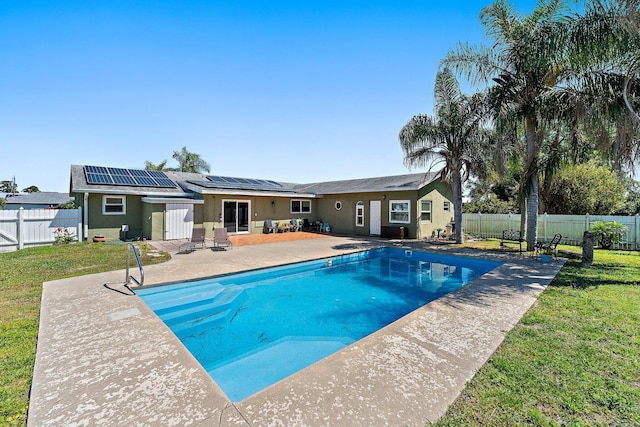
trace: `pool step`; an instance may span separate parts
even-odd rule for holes
[[[239,356],[229,361],[215,363],[204,367],[232,401],[237,402],[307,366],[349,345],[353,341],[342,337],[285,337]]]
[[[167,325],[172,326],[192,319],[196,319],[213,313],[227,311],[243,291],[241,288],[234,287],[232,288],[227,288],[216,294],[210,298],[202,297],[201,301],[196,301],[174,306],[157,312],[158,315]]]
[[[203,331],[226,322],[236,313],[238,309],[246,299],[247,295],[242,288],[235,287],[226,290],[217,297],[203,304],[196,306],[191,305],[160,316],[163,321],[171,328],[178,338],[182,339],[189,336],[198,334]]]
[[[208,284],[197,285],[190,287],[185,287],[156,294],[146,295],[141,295],[141,297],[150,308],[159,315],[172,310],[176,307],[185,306],[191,304],[197,304],[204,300],[209,300],[216,297],[226,289],[224,286],[218,283],[206,283]]]

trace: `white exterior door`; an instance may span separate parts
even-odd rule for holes
[[[370,203],[370,235],[381,235],[381,201],[377,200],[371,200]]]
[[[193,227],[193,204],[171,204],[167,203],[165,210],[166,214],[165,229],[165,240],[169,240],[191,238]]]

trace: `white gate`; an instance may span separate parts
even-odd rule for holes
[[[182,203],[176,204],[171,204],[167,203],[165,210],[165,240],[169,240],[191,238],[193,227],[193,204]]]
[[[378,200],[371,200],[370,203],[370,235],[381,235],[381,202]]]

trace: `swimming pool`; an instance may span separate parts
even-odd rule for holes
[[[138,295],[148,304],[184,344],[232,401],[239,401],[305,367],[380,329],[421,306],[463,285],[498,266],[499,262],[387,248],[383,248],[354,254],[237,274],[137,290]]]

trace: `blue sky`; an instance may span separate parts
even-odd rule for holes
[[[174,167],[172,153],[184,146],[210,163],[211,174],[270,179],[298,183],[412,173],[405,167],[397,138],[398,131],[415,113],[432,113],[433,82],[441,59],[460,41],[484,42],[478,16],[480,9],[491,1],[458,1],[440,2],[403,0],[197,1],[61,1],[1,0],[0,9],[0,181],[15,178],[19,189],[35,184],[43,191],[68,191],[71,163],[143,169],[145,159],[157,163],[165,159]],[[517,11],[531,12],[535,0],[514,1]]]

